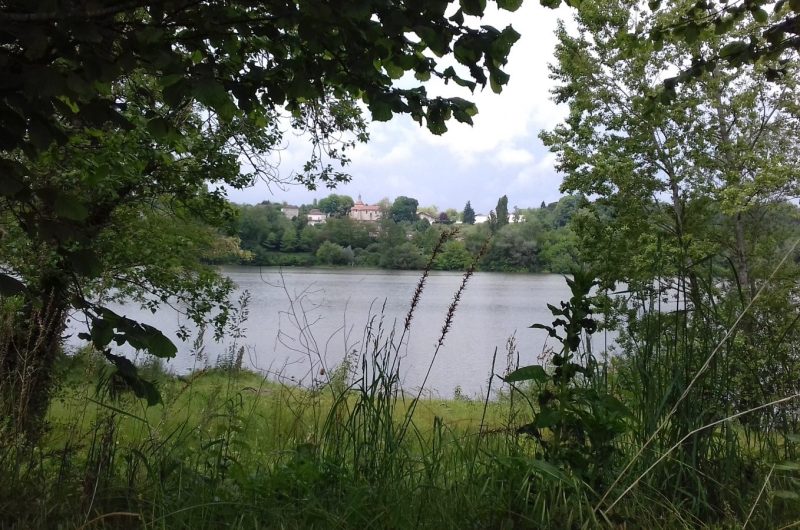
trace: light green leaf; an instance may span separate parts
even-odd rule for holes
[[[774,490],[772,493],[774,497],[776,497],[791,500],[795,500],[800,499],[800,495],[793,491],[783,490]]]

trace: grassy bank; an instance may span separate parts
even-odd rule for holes
[[[606,515],[593,509],[603,488],[607,487],[634,447],[621,443],[619,452],[601,464],[602,479],[591,483],[566,467],[542,459],[541,440],[516,429],[531,419],[523,397],[504,391],[488,402],[466,399],[413,401],[413,397],[400,392],[390,373],[378,372],[354,382],[339,374],[313,390],[282,384],[253,373],[213,369],[178,378],[164,373],[155,365],[144,369],[158,384],[164,404],[149,408],[126,393],[118,395],[99,356],[87,352],[63,360],[61,386],[50,410],[48,431],[39,447],[5,446],[0,458],[5,473],[0,492],[0,526],[7,528],[593,528],[741,527],[751,505],[759,504],[749,523],[754,528],[788,525],[797,514],[793,501],[759,491],[768,472],[775,476],[778,471],[750,467],[744,491],[730,484],[717,512],[702,520],[680,492],[662,490],[646,481]],[[684,462],[672,462],[672,472],[685,473]]]
[[[113,388],[95,384],[103,379],[103,363],[97,356],[88,353],[65,360],[64,382],[50,410],[48,432],[41,446],[12,455],[27,462],[14,481],[3,480],[2,524],[21,527],[133,527],[152,528],[371,527],[505,526],[535,516],[528,505],[535,481],[567,488],[571,481],[556,468],[534,460],[523,467],[528,440],[510,435],[509,404],[499,401],[487,403],[464,399],[419,401],[410,424],[405,421],[412,399],[399,394],[382,395],[380,376],[373,380],[374,389],[337,386],[336,381],[312,390],[271,382],[254,373],[210,370],[179,378],[150,369],[149,377],[157,379],[164,403],[151,409],[126,394],[112,399]],[[536,517],[549,518],[552,509],[542,496]]]

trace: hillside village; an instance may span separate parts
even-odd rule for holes
[[[393,269],[420,269],[428,264],[434,249],[445,231],[455,227],[433,261],[433,268],[445,270],[464,270],[479,258],[479,269],[493,271],[566,272],[575,261],[576,238],[569,225],[569,219],[587,203],[583,196],[566,196],[551,204],[542,204],[537,208],[515,208],[509,213],[507,196],[500,197],[495,208],[487,214],[476,213],[468,201],[460,212],[452,208],[441,210],[434,206],[420,206],[415,198],[403,196],[371,203],[344,195],[332,194],[304,205],[264,202],[257,205],[231,205],[238,211],[227,231],[233,245],[238,246],[240,253],[229,257],[217,256],[208,260],[218,263],[233,263],[270,266],[351,266]]]
[[[383,204],[368,204],[363,202],[360,195],[352,206],[347,209],[346,216],[355,221],[364,222],[378,222],[387,215],[389,207],[388,200]],[[337,215],[331,212],[325,212],[316,207],[297,206],[284,203],[280,208],[281,213],[289,220],[295,220],[301,217],[306,220],[308,225],[314,226],[324,224],[329,217]],[[446,224],[464,224],[462,211],[452,218],[445,212],[437,212],[434,207],[416,210],[416,220],[425,221],[431,224],[437,223]],[[466,224],[482,224],[490,221],[491,214],[475,213],[472,221]],[[509,221],[513,223],[524,221],[524,215],[517,213],[509,213]]]

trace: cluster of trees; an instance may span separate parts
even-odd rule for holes
[[[255,205],[233,205],[237,213],[228,227],[227,236],[239,239],[242,253],[217,260],[217,262],[237,262],[261,265],[349,265],[395,269],[418,269],[425,266],[429,256],[443,231],[449,229],[453,221],[445,211],[434,225],[417,217],[417,200],[409,197],[399,197],[392,203],[383,200],[383,218],[377,222],[364,222],[351,219],[345,210],[330,207],[333,212],[325,223],[311,226],[302,214],[290,220],[281,211],[281,205],[266,203]],[[445,245],[434,264],[435,269],[464,270],[469,266],[488,240],[488,246],[479,264],[479,269],[489,271],[568,272],[575,263],[577,239],[568,222],[588,201],[577,195],[564,197],[557,202],[537,208],[518,209],[515,218],[518,222],[510,222],[505,195],[498,202],[499,215],[493,214],[488,223],[474,224],[474,213],[468,203],[456,236]],[[332,195],[311,205],[302,205],[301,212],[324,205],[347,204],[352,201],[348,196]],[[457,219],[459,214],[450,212]]]
[[[624,284],[625,295],[609,297],[603,310],[607,323],[616,327],[622,354],[614,360],[617,387],[648,419],[636,426],[635,445],[659,452],[678,439],[688,441],[675,447],[669,458],[685,462],[727,489],[741,477],[739,469],[770,458],[752,451],[747,442],[756,432],[789,435],[798,428],[797,405],[760,408],[763,404],[797,395],[800,370],[798,303],[800,299],[800,258],[797,251],[800,217],[795,201],[800,197],[800,92],[797,57],[787,52],[779,25],[797,35],[797,3],[775,3],[769,16],[763,2],[730,3],[733,12],[700,2],[688,18],[678,5],[666,6],[653,14],[634,8],[625,0],[611,0],[577,11],[575,32],[560,26],[552,77],[558,81],[554,99],[570,109],[565,121],[540,136],[557,156],[557,167],[565,176],[561,191],[590,195],[596,200],[572,220],[581,258],[604,289]],[[690,483],[671,471],[654,468],[648,480],[662,479],[684,499],[708,495],[715,487],[704,480]],[[698,428],[742,413],[737,423],[704,430]],[[664,83],[664,79],[691,64],[690,70]],[[659,37],[653,41],[636,37],[648,33]],[[725,60],[707,59],[718,51]],[[737,468],[720,464],[740,460]],[[737,443],[716,444],[723,437]]]

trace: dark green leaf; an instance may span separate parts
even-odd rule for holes
[[[159,116],[148,121],[147,128],[150,133],[157,138],[166,138],[171,131],[172,127],[169,121],[164,118]]]
[[[147,339],[148,351],[151,355],[162,358],[174,358],[177,352],[177,348],[173,342],[169,339],[159,330],[149,325],[143,324],[142,327],[146,334]]]
[[[508,383],[533,380],[539,383],[543,383],[547,381],[549,377],[543,367],[539,365],[532,365],[528,366],[522,367],[507,375],[503,380]]]
[[[517,10],[522,4],[522,0],[497,0],[498,7],[505,10],[513,12]]]
[[[75,272],[82,276],[89,277],[96,277],[102,274],[103,269],[101,262],[95,253],[90,250],[80,250],[70,253],[69,260]]]
[[[80,199],[72,195],[62,193],[56,197],[54,205],[55,214],[60,218],[76,221],[83,221],[88,217],[89,213],[86,207]]]
[[[131,361],[124,357],[115,355],[105,351],[105,357],[114,364],[117,369],[117,373],[133,392],[137,397],[146,399],[149,406],[153,406],[161,402],[161,397],[157,389],[154,384],[141,378],[136,367]]]
[[[114,326],[109,322],[101,318],[92,319],[91,334],[91,338],[94,345],[97,349],[102,349],[110,343],[114,335]]]
[[[478,16],[482,16],[485,10],[486,6],[486,0],[460,0],[459,4],[464,13],[468,15]]]
[[[761,24],[764,24],[768,22],[769,16],[765,10],[761,8],[755,8],[752,12],[755,21]]]
[[[729,58],[741,54],[748,49],[748,43],[741,41],[736,41],[728,44],[723,47],[720,51],[720,57],[725,58]]]
[[[373,120],[378,121],[389,121],[392,117],[392,112],[391,107],[388,103],[380,101],[371,102],[367,105],[372,115]]]
[[[568,479],[567,475],[559,468],[550,463],[540,459],[532,459],[528,461],[528,463],[532,470],[539,472],[539,473],[561,481],[567,481]]]
[[[535,416],[534,425],[539,428],[548,428],[557,425],[561,420],[561,414],[556,410],[549,407],[545,407]]]

